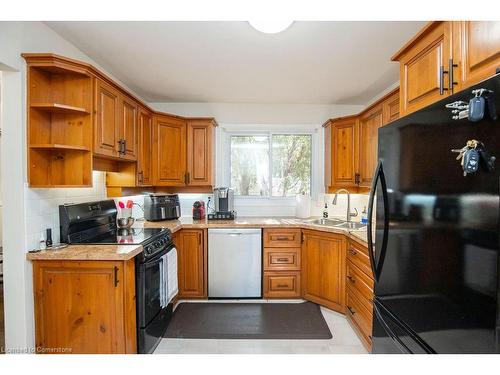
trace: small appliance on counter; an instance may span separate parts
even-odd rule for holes
[[[193,216],[193,220],[204,220],[205,218],[205,204],[203,200],[199,200],[201,201],[195,201],[193,205],[192,216]]]
[[[144,198],[144,216],[145,220],[149,221],[153,221],[172,220],[177,219],[181,216],[181,212],[179,198],[177,194],[167,194],[161,195],[151,194]]]
[[[215,212],[208,214],[208,220],[234,220],[236,217],[236,213],[234,210],[234,190],[230,188],[226,187],[220,187],[214,189]]]

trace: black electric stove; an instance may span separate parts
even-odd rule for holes
[[[163,228],[131,228],[129,229],[118,229],[109,231],[105,233],[94,236],[91,236],[80,240],[79,243],[84,244],[113,244],[136,245],[145,243],[155,239],[157,237],[168,233],[170,230]]]
[[[116,221],[118,212],[114,200],[105,200],[103,201],[92,202],[77,204],[68,204],[59,206],[60,226],[61,242],[73,244],[128,244],[133,245],[149,243],[159,238],[167,236],[169,241],[171,240],[170,231],[166,228],[137,228],[121,229],[117,227]]]

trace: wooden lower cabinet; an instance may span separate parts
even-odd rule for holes
[[[300,271],[275,271],[273,272],[265,272],[263,285],[264,293],[264,298],[300,298],[301,294],[300,284],[301,282],[300,275]]]
[[[350,239],[348,245],[346,271],[346,317],[367,350],[371,352],[371,340],[373,321],[373,310],[374,282],[368,256],[368,251],[367,247],[354,240]]]
[[[301,298],[301,242],[302,234],[301,229],[296,228],[266,228],[263,232],[263,243],[264,247],[263,254],[263,297],[268,299],[283,298]]]
[[[36,345],[40,353],[85,353],[90,354],[113,353],[136,353],[135,267],[134,261],[33,261],[35,308]]]
[[[345,309],[345,298],[346,246],[347,244],[346,237],[342,234],[327,233],[313,230],[303,230],[303,237],[304,241],[302,247],[302,294],[305,299],[322,305],[339,312],[344,313]]]
[[[178,299],[203,299],[208,297],[207,286],[208,263],[207,250],[207,231],[195,229],[184,229],[174,233],[174,241],[178,254],[178,286],[179,288]]]

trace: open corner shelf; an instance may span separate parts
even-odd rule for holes
[[[32,144],[28,146],[33,149],[37,149],[56,150],[67,150],[80,151],[89,152],[91,151],[90,147],[76,145],[54,144]]]
[[[57,103],[31,103],[31,108],[33,108],[46,111],[55,113],[78,114],[89,114],[90,112],[84,108],[73,106]]]

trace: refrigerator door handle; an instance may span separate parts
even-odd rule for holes
[[[367,240],[370,263],[375,281],[379,280],[380,275],[384,260],[387,247],[389,223],[389,209],[387,188],[382,161],[379,161],[373,178],[368,207]],[[383,235],[380,253],[378,263],[376,261],[373,250],[374,247],[372,233],[373,208],[376,188],[379,180],[380,180],[384,206],[384,218]]]

